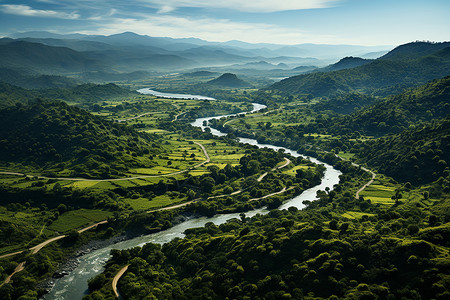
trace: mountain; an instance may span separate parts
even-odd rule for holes
[[[317,67],[313,66],[299,66],[291,70],[300,72],[304,73],[302,72],[307,72],[312,71],[317,69]]]
[[[380,135],[398,133],[412,126],[437,119],[442,119],[450,115],[450,108],[449,104],[450,94],[450,76],[438,80],[434,80],[420,87],[408,90],[401,94],[389,97],[351,115],[342,118],[339,127],[362,132],[371,135]]]
[[[217,76],[218,74],[217,72],[203,71],[194,71],[196,72],[187,73],[183,74],[183,76],[194,77],[206,77]]]
[[[76,72],[84,72],[94,70],[102,70],[107,67],[100,62],[90,59],[81,53],[65,47],[52,47],[37,43],[33,43],[21,41],[12,41],[14,42],[0,45],[0,67],[14,69],[31,71],[37,73],[62,74]]]
[[[317,71],[325,72],[332,71],[336,71],[340,70],[353,68],[365,65],[373,61],[369,59],[365,59],[357,57],[345,57],[336,63],[320,69]]]
[[[234,88],[243,87],[247,87],[251,85],[248,83],[238,78],[235,74],[230,73],[226,73],[217,78],[207,82],[207,84],[224,87],[230,87]]]
[[[108,178],[122,174],[132,165],[140,164],[137,156],[147,156],[151,153],[159,153],[159,148],[152,145],[152,141],[148,135],[141,134],[126,126],[107,121],[88,112],[62,102],[36,100],[28,105],[20,105],[10,106],[0,110],[0,164],[14,163],[35,168],[42,168],[42,171],[49,172],[64,176],[102,177]]]
[[[395,48],[391,51],[379,58],[381,59],[390,60],[407,60],[416,59],[425,56],[431,55],[450,46],[450,42],[435,43],[425,42],[412,42],[414,43],[409,43],[401,45]]]
[[[353,56],[363,55],[371,52],[386,51],[391,46],[378,46],[372,47],[348,45],[324,45],[310,44],[286,45],[262,43],[254,44],[239,41],[219,42],[211,42],[194,38],[185,38],[179,39],[163,37],[154,37],[127,32],[108,36],[98,35],[85,35],[79,34],[61,35],[45,32],[30,32],[26,33],[12,34],[10,37],[43,43],[48,45],[68,47],[78,51],[104,50],[109,47],[120,48],[132,48],[136,50],[144,47],[153,48],[152,53],[163,54],[172,54],[196,61],[204,66],[206,63],[215,65],[220,64],[244,63],[263,59],[270,63],[286,63],[324,65],[340,57],[352,55]],[[273,61],[267,59],[278,58]]]
[[[423,45],[418,51],[414,42],[400,47],[402,53],[400,56],[398,48],[395,49],[381,58],[375,60],[367,64],[354,68],[328,72],[319,72],[291,77],[274,84],[267,89],[283,94],[310,94],[315,97],[322,96],[332,96],[341,93],[356,92],[354,91],[369,93],[383,96],[395,93],[400,92],[406,88],[420,85],[430,80],[440,78],[450,74],[450,47],[445,47],[448,43],[435,44],[431,44],[427,47],[427,51],[423,51]],[[437,51],[429,55],[431,48]],[[423,53],[428,53],[424,56],[419,56]],[[402,59],[406,57],[411,59]]]

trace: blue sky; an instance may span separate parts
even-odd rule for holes
[[[426,40],[439,41],[450,40],[450,0],[218,0],[30,0],[0,0],[0,35],[4,36],[16,32],[43,30],[58,33],[114,34],[129,31],[152,36],[165,36],[177,38],[188,37],[196,37],[211,41],[240,40],[255,43],[262,42],[284,44],[317,43],[326,44],[383,45],[395,45],[417,40]]]

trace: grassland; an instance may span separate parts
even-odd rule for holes
[[[77,229],[83,227],[92,223],[95,223],[106,219],[111,216],[112,216],[112,212],[105,211],[101,210],[85,209],[80,209],[76,210],[70,211],[64,213],[55,221],[49,226],[48,225],[48,230],[55,231],[61,233],[65,233],[73,229]]]

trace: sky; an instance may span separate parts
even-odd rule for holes
[[[220,42],[238,40],[253,43],[271,43],[292,45],[306,43],[325,44],[380,45],[397,45],[417,40],[450,41],[450,0],[0,0],[0,36],[7,36],[13,33],[31,31],[49,31],[55,33],[76,33],[109,35],[128,31],[156,37],[186,38],[191,37]]]

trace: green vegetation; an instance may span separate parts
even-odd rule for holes
[[[15,256],[0,258],[0,279],[4,279],[23,261],[27,261],[25,270],[14,275],[13,281],[0,287],[0,294],[7,299],[36,299],[43,291],[35,288],[37,283],[51,275],[60,263],[77,248],[93,239],[105,239],[117,234],[138,235],[167,229],[186,216],[212,216],[218,213],[242,212],[241,217],[217,226],[209,222],[204,228],[187,230],[185,239],[176,239],[162,246],[151,244],[121,251],[115,250],[103,273],[89,281],[90,294],[84,299],[112,299],[111,280],[122,266],[129,264],[129,269],[119,282],[119,288],[125,299],[445,299],[449,298],[450,217],[449,130],[449,77],[436,79],[449,74],[448,43],[412,43],[397,48],[374,62],[347,58],[329,68],[287,79],[260,91],[207,83],[241,80],[229,75],[213,80],[218,74],[206,71],[183,74],[116,74],[99,68],[84,75],[98,78],[128,76],[127,83],[100,85],[91,84],[34,91],[26,90],[5,84],[0,85],[0,159],[2,171],[21,172],[29,175],[0,174],[0,254],[27,249],[60,234],[68,235],[33,255],[26,251]],[[285,146],[331,164],[342,172],[338,185],[317,193],[317,201],[304,201],[305,209],[276,210],[282,202],[320,183],[325,168],[301,157],[295,158],[283,152],[237,143],[236,136],[253,137],[260,142]],[[209,125],[227,132],[227,136],[218,138],[188,124],[196,118],[249,110],[252,102],[265,103],[270,107],[260,112],[212,121]],[[215,97],[218,101],[160,99],[130,91],[146,86],[163,91],[187,92]],[[147,58],[143,65],[155,64],[155,58],[162,64],[191,64],[190,60],[158,55]],[[247,218],[245,212],[265,205],[271,210],[268,214]],[[50,47],[45,51],[56,51],[56,60],[71,52],[76,60],[84,55]],[[81,233],[76,230],[106,219],[109,224]],[[125,58],[116,65],[126,69],[124,62],[128,59],[130,71],[135,63],[124,50]],[[377,173],[373,183],[360,192],[373,176],[363,166]],[[70,176],[81,176],[92,180],[70,180]],[[407,90],[431,79],[435,79],[422,86]],[[63,100],[78,107],[54,100]],[[16,76],[8,71],[5,76]],[[289,159],[289,164],[278,170]]]
[[[420,85],[430,80],[440,78],[448,75],[450,64],[450,42],[436,44],[426,43],[415,43],[407,44],[393,50],[385,56],[367,64],[354,68],[346,69],[337,71],[313,73],[291,77],[274,84],[268,89],[284,95],[288,95],[309,94],[315,97],[339,95],[340,93],[344,93],[360,91],[370,94],[372,93],[377,95],[384,96],[400,91],[405,88]],[[411,55],[402,55],[407,52],[411,53]],[[417,51],[419,47],[422,51]]]
[[[1,142],[0,159],[4,167],[10,163],[19,164],[43,171],[52,177],[62,175],[103,178],[109,178],[120,175],[131,166],[137,166],[142,164],[143,159],[147,165],[152,164],[151,157],[161,152],[159,148],[148,135],[139,134],[127,127],[108,122],[87,112],[61,102],[49,102],[37,100],[29,106],[19,105],[6,108],[0,111],[1,123],[0,138]],[[20,166],[15,170],[21,170]]]
[[[324,193],[319,201],[313,202],[304,212],[293,209],[281,211],[274,210],[265,216],[256,216],[250,219],[242,215],[240,220],[235,219],[219,226],[209,223],[203,228],[186,230],[187,238],[176,239],[162,246],[153,244],[122,251],[112,250],[113,258],[108,262],[105,272],[89,281],[90,295],[84,299],[95,299],[100,296],[111,297],[111,280],[121,266],[130,264],[128,270],[119,282],[119,289],[125,299],[142,299],[146,297],[184,299],[225,299],[229,298],[244,299],[317,299],[342,298],[346,299],[407,298],[446,299],[450,294],[448,287],[448,243],[444,236],[448,236],[449,213],[437,207],[448,207],[448,201],[439,201],[433,206],[425,205],[425,200],[403,200],[396,206],[381,206],[362,200],[350,204],[344,191],[337,190],[328,194]],[[345,210],[344,206],[359,207],[360,211]],[[443,238],[432,237],[439,232]]]

